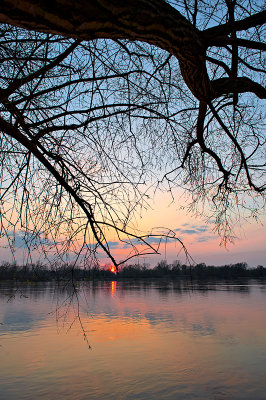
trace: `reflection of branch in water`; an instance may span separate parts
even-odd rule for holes
[[[77,283],[74,272],[83,249],[86,245],[85,236],[84,240],[77,255],[75,260],[71,265],[71,279],[64,285],[69,287],[72,291],[69,295],[56,309],[56,318],[58,322],[63,316],[63,326],[65,326],[70,307],[73,309],[75,315],[67,330],[68,331],[72,328],[76,321],[78,321],[85,341],[89,349],[91,349],[87,335],[88,330],[85,330],[80,311],[80,296],[79,291],[77,288]],[[186,248],[183,242],[176,236],[176,232],[161,227],[156,229],[164,229],[165,233],[144,235],[144,236],[133,235],[134,239],[138,239],[141,243],[146,245],[152,251],[142,251],[138,250],[135,244],[130,241],[131,246],[134,253],[121,262],[115,265],[117,271],[118,273],[118,267],[139,255],[156,254],[160,254],[159,250],[161,245],[165,244],[165,251],[166,253],[167,240],[178,242],[181,246],[177,254],[177,258],[182,251],[184,251],[186,261],[191,269],[192,264],[196,264]],[[116,289],[116,281],[111,281],[111,294],[113,297]],[[151,244],[147,241],[150,239],[155,239],[155,244]],[[63,315],[60,315],[60,310],[64,310]],[[120,241],[127,243],[124,239]]]
[[[82,319],[80,311],[80,296],[78,287],[76,287],[80,285],[75,280],[73,272],[72,274],[71,280],[65,282],[63,286],[63,290],[69,291],[68,296],[62,301],[59,303],[58,301],[56,308],[54,312],[56,317],[57,323],[59,329],[59,322],[61,319],[63,328],[67,326],[68,322],[68,318],[71,310],[75,313],[71,316],[72,320],[69,324],[67,328],[67,332],[69,332],[77,321],[80,326],[84,341],[85,341],[89,349],[91,349],[91,345],[89,343],[87,335],[88,330],[85,329],[83,320]],[[73,265],[72,272],[74,271],[76,263],[78,259],[77,257],[75,264]],[[60,288],[59,285],[56,290]]]
[[[82,330],[83,336],[83,338],[87,345],[90,350],[91,348],[91,347],[88,341],[87,334],[84,328],[84,327],[80,314],[80,304],[78,292],[75,284],[73,280],[73,295],[75,296],[77,303],[77,313],[76,318],[78,321]]]

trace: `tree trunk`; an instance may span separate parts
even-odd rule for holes
[[[27,29],[51,33],[85,40],[89,40],[97,38],[124,39],[144,41],[150,44],[155,45],[175,56],[179,61],[182,75],[187,85],[196,98],[207,101],[213,96],[209,79],[207,74],[205,62],[205,48],[202,34],[176,10],[162,0],[117,0],[113,1],[105,0],[41,0],[37,1],[31,0],[1,0],[0,18],[1,22],[13,24]]]

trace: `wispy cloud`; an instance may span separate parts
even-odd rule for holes
[[[121,243],[118,241],[108,241],[107,243],[110,249],[116,249],[121,247]]]
[[[184,234],[191,235],[199,233],[199,231],[195,229],[185,229],[180,231]]]
[[[206,225],[200,225],[185,223],[181,225],[181,227],[175,229],[174,231],[181,235],[183,235],[194,236],[196,241],[197,242],[201,243],[209,241],[217,238],[217,235],[212,235],[210,226]]]
[[[19,231],[9,231],[8,234],[14,248],[26,248],[29,246],[33,247],[38,245],[41,243],[48,246],[54,244],[54,242],[49,239],[45,234],[44,232],[40,232],[37,234],[32,232],[21,230],[17,230]]]
[[[216,239],[219,237],[216,235],[211,236],[209,235],[205,235],[207,236],[202,236],[197,238],[196,241],[199,243],[207,242],[214,239]]]
[[[187,223],[183,224],[182,225],[180,228],[177,228],[173,231],[178,232],[184,234],[190,235],[202,233],[210,231],[209,227],[206,225],[191,225]]]

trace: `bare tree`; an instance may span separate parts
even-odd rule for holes
[[[191,197],[190,210],[199,213],[203,206],[215,220],[218,232],[225,239],[230,236],[233,217],[249,210],[255,217],[264,206],[265,136],[263,129],[263,101],[266,97],[266,91],[263,84],[265,69],[263,54],[266,48],[263,27],[266,15],[260,1],[228,0],[222,2],[145,0],[123,1],[55,1],[52,8],[46,1],[23,0],[19,2],[3,0],[0,7],[1,32],[0,43],[1,114],[0,118],[1,140],[1,229],[8,237],[11,230],[20,227],[25,230],[29,248],[40,242],[45,253],[54,245],[58,255],[74,252],[94,256],[98,246],[118,265],[112,254],[108,239],[113,232],[121,240],[133,246],[129,258],[138,254],[137,243],[142,242],[147,246],[145,251],[158,251],[145,236],[131,228],[132,218],[147,201],[147,188],[153,184],[164,185],[170,190],[177,186],[187,190]]]

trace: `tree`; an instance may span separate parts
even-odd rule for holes
[[[264,155],[265,137],[263,133],[263,101],[266,97],[263,81],[265,72],[263,54],[266,48],[262,30],[266,17],[260,1],[227,0],[223,2],[146,0],[110,1],[101,0],[87,1],[57,0],[51,4],[45,0],[2,0],[0,9],[1,33],[1,69],[0,112],[2,181],[1,186],[1,210],[2,232],[8,234],[12,227],[21,226],[25,231],[28,245],[42,242],[44,252],[53,244],[60,255],[75,248],[78,254],[85,249],[90,256],[95,254],[94,242],[106,252],[116,266],[117,262],[112,255],[108,233],[112,230],[133,249],[129,257],[137,255],[137,239],[146,244],[151,251],[158,251],[143,235],[130,230],[130,222],[139,204],[146,206],[146,188],[154,182],[167,185],[170,190],[177,185],[191,193],[191,209],[197,212],[200,204],[207,203],[209,212],[216,220],[217,231],[226,239],[230,236],[233,216],[236,210],[247,209],[255,216],[263,207],[265,189],[264,180],[265,168]],[[83,234],[83,244],[75,247],[75,238],[79,238]]]

